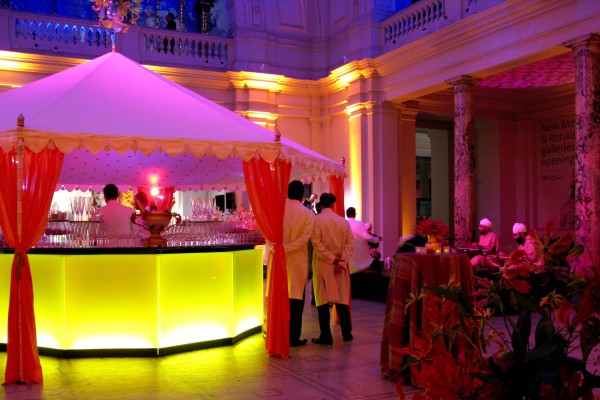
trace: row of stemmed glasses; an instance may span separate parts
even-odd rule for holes
[[[244,210],[242,211],[233,211],[225,216],[225,220],[233,223],[234,227],[232,228],[235,230],[256,230],[256,222],[253,213],[250,211]]]
[[[258,231],[251,231],[237,228],[234,221],[189,221],[170,227],[163,235],[169,247],[208,246],[251,244],[264,244],[264,239]]]
[[[136,247],[142,246],[141,235],[137,232],[122,235],[114,235],[106,233],[102,222],[94,221],[49,221],[45,231],[35,247],[53,248],[51,247],[70,248]]]
[[[216,204],[216,199],[208,197],[206,198],[197,197],[191,199],[192,213],[192,220],[197,221],[212,221],[216,219],[218,215],[218,210]]]
[[[73,214],[73,221],[80,221],[89,220],[92,209],[92,198],[84,196],[72,196],[70,200],[71,200],[71,206]]]
[[[189,223],[185,223],[172,226],[165,232],[164,236],[167,241],[167,245],[170,247],[201,246],[216,244],[215,239],[215,228],[218,223],[206,221],[208,222]]]

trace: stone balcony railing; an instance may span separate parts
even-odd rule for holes
[[[232,67],[233,40],[214,36],[160,29],[131,26],[127,33],[114,34],[108,30],[96,25],[94,21],[4,10],[0,9],[0,26],[7,26],[8,37],[0,36],[0,50],[29,53],[54,54],[70,57],[95,58],[111,50],[114,44],[119,52],[136,61],[142,63],[165,65],[175,65],[187,68],[205,68],[223,70],[228,70]]]
[[[196,69],[214,69],[223,71],[248,69],[247,60],[235,59],[236,39],[193,33],[143,27],[132,25],[126,34],[120,33],[115,36],[110,31],[96,25],[94,21],[23,12],[0,8],[0,25],[7,33],[0,34],[0,50],[39,54],[53,54],[69,57],[94,58],[111,50],[114,43],[119,52],[140,63]],[[489,8],[506,0],[421,0],[380,22],[378,26],[380,33],[379,42],[375,47],[381,49],[381,54],[388,52]]]
[[[432,32],[442,29],[475,13],[489,8],[506,0],[421,0],[408,7],[381,22],[382,42],[383,53],[418,39]]]

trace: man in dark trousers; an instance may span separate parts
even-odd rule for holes
[[[308,242],[312,234],[314,222],[314,214],[302,204],[304,187],[301,181],[295,180],[288,185],[288,198],[285,209],[283,224],[283,241],[286,258],[286,264],[288,283],[288,291],[290,306],[290,330],[289,335],[290,347],[302,346],[307,343],[307,339],[301,339],[302,320],[305,290],[308,277]]]
[[[313,263],[313,281],[320,328],[320,337],[312,340],[315,344],[330,345],[334,343],[330,327],[330,318],[329,303],[335,304],[339,319],[344,342],[353,340],[352,329],[349,310],[350,290],[349,262],[352,256],[354,241],[350,225],[346,219],[336,214],[331,208],[336,199],[334,195],[329,193],[323,193],[320,198],[321,212],[315,216],[315,223],[311,239],[314,248]]]

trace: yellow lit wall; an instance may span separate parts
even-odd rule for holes
[[[55,256],[64,258],[64,294],[65,336],[63,345],[65,349],[119,348],[157,348],[157,278],[155,264],[156,255],[97,255]],[[35,294],[46,282],[37,278],[38,264],[34,254],[31,260]],[[43,332],[40,324],[37,332]],[[39,300],[36,304],[36,311],[38,306]]]
[[[33,280],[38,346],[62,350],[116,349],[154,349],[234,337],[248,330],[261,326],[263,321],[262,250],[255,249],[226,252],[167,254],[108,255],[29,255]],[[12,254],[0,254],[0,320],[7,321]],[[0,342],[7,343],[7,322],[0,325]]]
[[[349,153],[348,158],[353,161],[348,164],[349,178],[349,188],[348,192],[345,196],[345,208],[352,206],[358,211],[357,219],[361,219],[364,217],[360,215],[362,208],[363,199],[362,195],[363,189],[362,185],[363,179],[362,173],[363,169],[363,165],[362,154],[363,150],[361,137],[363,118],[359,108],[354,115],[349,110],[349,131],[348,135],[349,145]]]
[[[232,331],[233,317],[233,253],[190,253],[186,254],[158,255],[160,273],[160,285],[161,299],[159,309],[161,317],[160,325],[161,329],[160,347],[165,347],[230,337],[234,336]]]

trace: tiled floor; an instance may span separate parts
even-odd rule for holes
[[[292,348],[290,360],[269,358],[265,350],[263,336],[258,334],[242,340],[234,345],[157,358],[119,358],[63,359],[41,356],[44,378],[43,385],[7,385],[0,392],[0,399],[18,400],[41,399],[51,400],[82,399],[304,399],[398,399],[394,383],[382,377],[379,371],[379,357],[381,333],[385,304],[363,300],[353,300],[353,342],[342,342],[339,326],[333,328],[335,342],[333,346],[321,346],[310,343],[301,348]],[[310,338],[318,336],[317,308],[305,305],[303,337]],[[0,353],[0,367],[3,372],[6,361],[6,353]]]

